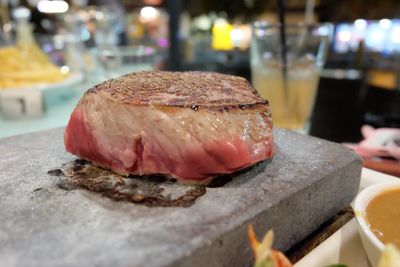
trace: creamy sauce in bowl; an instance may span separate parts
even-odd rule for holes
[[[366,213],[367,221],[372,232],[384,243],[392,243],[400,248],[400,188],[396,188],[387,190],[381,193],[372,199],[369,203],[366,209]]]

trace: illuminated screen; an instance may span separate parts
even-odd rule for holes
[[[396,20],[382,19],[378,21],[370,21],[359,19],[352,23],[343,23],[336,25],[334,40],[334,48],[335,52],[339,53],[356,52],[361,41],[365,41],[366,50],[389,54],[400,51],[400,20]]]

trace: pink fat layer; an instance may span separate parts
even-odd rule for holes
[[[248,144],[239,137],[231,138],[225,138],[222,136],[217,140],[208,140],[202,144],[198,143],[191,144],[184,148],[180,147],[179,150],[182,151],[180,158],[171,158],[170,154],[166,151],[155,141],[149,140],[145,141],[139,138],[135,140],[132,153],[137,154],[133,157],[134,161],[129,168],[125,167],[121,159],[113,157],[111,153],[107,154],[107,150],[99,148],[101,142],[96,142],[96,138],[85,121],[78,107],[73,113],[65,132],[64,140],[65,146],[67,151],[81,158],[91,161],[95,164],[112,170],[123,175],[134,174],[142,175],[155,174],[164,174],[184,180],[203,180],[219,174],[223,174],[230,173],[271,157],[274,149],[272,144],[265,144],[261,145],[262,149],[256,155],[252,154]]]

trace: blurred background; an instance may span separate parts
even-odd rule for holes
[[[251,23],[257,19],[277,23],[276,1],[269,0],[79,0],[0,0],[0,138],[54,127],[65,126],[74,107],[85,90],[102,81],[134,71],[155,69],[170,70],[193,70],[214,71],[242,76],[251,81],[250,60]],[[357,142],[361,140],[360,127],[364,124],[380,127],[400,127],[400,3],[396,0],[286,0],[286,23],[313,22],[332,22],[334,26],[333,37],[330,41],[328,57],[320,76],[316,100],[308,134],[337,142]]]

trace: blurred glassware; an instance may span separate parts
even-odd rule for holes
[[[7,34],[0,28],[0,47],[2,47],[10,45],[10,42]]]
[[[0,46],[3,46],[8,45],[12,42],[11,33],[12,27],[11,20],[9,12],[9,7],[7,6],[7,2],[1,1],[0,2]]]
[[[58,65],[60,65],[62,70],[75,73],[82,73],[86,75],[88,71],[88,67],[85,60],[87,56],[86,48],[79,37],[70,33],[65,34],[59,34],[54,36],[51,41],[43,46],[44,50],[52,56],[54,61],[56,61]]]
[[[102,49],[110,49],[118,45],[118,33],[116,27],[117,22],[117,18],[115,14],[110,10],[106,8],[102,8],[95,11],[95,17],[94,15],[96,26],[95,36],[94,38],[96,47]]]
[[[280,36],[280,24],[272,24],[262,21],[258,21],[253,24],[253,29],[251,47],[251,62],[252,82],[255,87],[263,98],[269,100],[271,106],[274,125],[278,127],[285,128],[294,129],[302,131],[306,130],[310,115],[313,107],[316,94],[320,71],[324,64],[333,30],[333,25],[328,23],[314,25],[298,24],[286,25],[286,63],[283,59],[283,49]]]
[[[123,46],[111,48],[97,48],[92,50],[92,53],[97,64],[95,64],[97,67],[96,71],[99,82],[103,80],[117,77],[128,73],[147,70],[154,70],[157,65],[157,56],[156,49],[148,46],[142,46]]]
[[[155,46],[159,47],[158,52],[169,47],[168,28],[169,14],[162,8],[147,6],[145,6],[140,9],[130,12],[126,17],[125,24],[127,35],[127,41],[129,44],[136,45]],[[185,20],[182,20],[181,28],[185,28]],[[179,37],[184,38],[185,34],[181,32]]]

